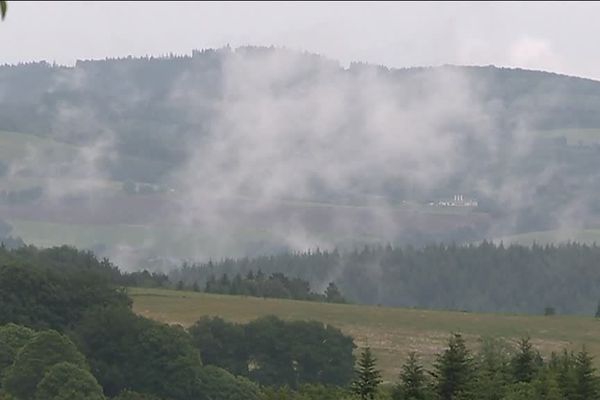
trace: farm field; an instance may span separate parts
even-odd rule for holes
[[[274,315],[287,320],[316,320],[339,327],[343,332],[352,336],[359,347],[369,344],[378,358],[385,380],[394,381],[408,352],[416,351],[426,364],[431,364],[434,354],[443,349],[451,332],[459,332],[463,334],[472,348],[476,348],[481,337],[498,337],[513,342],[526,335],[530,335],[534,344],[545,356],[554,350],[559,351],[564,347],[577,350],[583,345],[600,361],[600,322],[592,317],[556,316],[535,316],[486,314],[393,308],[372,306],[326,304],[313,302],[220,295],[160,289],[129,288],[129,294],[134,299],[133,308],[138,314],[163,322],[188,326],[203,316],[219,316],[229,321],[246,322],[265,315]]]

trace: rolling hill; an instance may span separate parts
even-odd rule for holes
[[[43,62],[0,66],[0,191],[6,191],[0,206],[0,218],[9,221],[26,241],[42,244],[66,243],[101,250],[104,255],[116,257],[125,247],[137,254],[124,266],[135,269],[152,258],[201,260],[312,248],[384,243],[423,245],[433,242],[468,242],[568,228],[593,230],[600,228],[600,146],[597,141],[600,130],[600,82],[539,71],[506,68],[449,66],[397,69],[358,63],[345,67],[325,57],[276,48],[246,47],[194,51],[191,55],[156,58],[132,58],[78,61],[74,67],[58,66]],[[457,195],[478,201],[478,207],[436,207]],[[54,232],[50,239],[40,232]]]
[[[469,313],[352,305],[341,305],[299,301],[208,294],[160,289],[129,288],[129,294],[134,299],[133,310],[141,315],[167,323],[188,326],[203,316],[219,316],[229,321],[244,322],[266,315],[274,315],[287,320],[316,320],[339,327],[344,332],[352,336],[359,347],[368,344],[378,358],[386,380],[394,382],[409,351],[416,351],[429,366],[433,355],[443,349],[451,332],[459,332],[463,334],[472,348],[476,348],[481,337],[491,337],[502,338],[513,343],[528,334],[537,348],[546,356],[553,351],[561,351],[564,347],[578,351],[584,344],[600,363],[600,321],[591,317],[553,316],[531,316]]]

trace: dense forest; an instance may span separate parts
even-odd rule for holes
[[[297,278],[290,278],[280,272],[267,275],[261,271],[255,272],[251,270],[243,277],[238,273],[231,280],[226,273],[217,279],[213,274],[208,278],[204,292],[211,293],[237,295],[260,297],[292,299],[296,300],[319,301],[334,303],[345,303],[346,301],[334,282],[329,282],[323,294],[317,293],[311,291],[310,285],[307,281]],[[198,291],[196,281],[192,287],[193,291]],[[178,283],[178,288],[182,288],[184,284]]]
[[[348,300],[354,303],[437,309],[540,314],[547,308],[554,308],[557,313],[594,315],[600,296],[600,247],[573,243],[561,245],[535,245],[531,247],[484,242],[467,246],[449,245],[431,245],[420,248],[383,246],[369,247],[352,251],[327,251],[319,250],[302,253],[291,253],[253,258],[225,259],[221,261],[187,265],[169,272],[171,282],[183,281],[186,285],[205,284],[211,276],[225,273],[232,276],[260,270],[266,273],[280,273],[306,280],[315,288],[324,290],[332,280]]]
[[[155,322],[134,314],[126,290],[118,283],[123,279],[119,270],[108,260],[97,260],[93,254],[66,247],[41,250],[31,247],[9,250],[2,246],[0,250],[0,398],[10,400],[261,400],[417,400],[488,399],[506,400],[527,399],[596,399],[599,392],[599,380],[591,357],[584,348],[576,353],[556,350],[545,360],[526,337],[517,344],[484,337],[477,349],[468,349],[460,333],[451,334],[446,348],[439,353],[431,366],[423,366],[414,352],[408,357],[396,382],[382,382],[376,360],[366,346],[355,360],[353,339],[334,327],[311,321],[285,321],[272,316],[241,324],[231,323],[216,317],[204,317],[188,328]]]

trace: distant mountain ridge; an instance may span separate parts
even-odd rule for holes
[[[597,228],[600,220],[600,81],[546,72],[488,66],[454,66],[395,68],[352,62],[347,68],[323,56],[270,47],[225,48],[196,51],[183,56],[80,60],[72,67],[53,65],[45,62],[0,66],[0,131],[23,132],[73,145],[81,151],[59,167],[20,164],[52,159],[34,155],[19,161],[20,168],[34,174],[85,177],[133,187],[173,189],[168,209],[180,213],[173,223],[207,227],[228,226],[228,236],[256,223],[257,217],[280,237],[295,237],[293,247],[314,243],[313,236],[334,238],[356,235],[386,241],[474,240],[525,232],[569,228]],[[303,208],[297,215],[276,202],[286,200],[370,207],[377,203],[399,208],[392,217],[379,210],[348,217],[347,213]],[[476,200],[479,207],[472,212],[432,209],[426,205],[457,195]],[[14,160],[0,159],[6,171],[16,171]],[[252,206],[235,199],[252,198]]]

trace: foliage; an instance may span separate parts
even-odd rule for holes
[[[34,331],[28,328],[10,323],[0,327],[0,387],[5,372],[13,363],[17,354],[34,335]]]
[[[349,394],[346,389],[333,386],[329,386],[305,384],[294,390],[286,386],[278,387],[263,387],[262,400],[343,400],[350,399]]]
[[[460,396],[462,398],[469,396],[474,380],[474,369],[473,360],[469,350],[466,347],[464,340],[460,334],[453,334],[450,338],[448,344],[448,348],[438,355],[434,364],[434,375],[437,381],[436,389],[441,400],[452,400]]]
[[[237,378],[221,368],[211,366],[207,366],[202,369],[201,376],[202,386],[202,395],[211,400],[259,400],[261,395],[259,387],[247,379],[242,377]]]
[[[253,296],[257,297],[276,298],[285,298],[299,300],[324,301],[331,303],[345,303],[346,301],[334,282],[330,282],[324,295],[312,292],[308,282],[298,278],[290,278],[283,273],[279,272],[266,275],[259,269],[256,273],[251,270],[243,277],[239,272],[231,280],[226,272],[218,279],[213,275],[209,276],[205,286],[205,292],[210,293]],[[183,287],[183,283],[180,279],[181,287]],[[197,285],[196,280],[193,285]]]
[[[599,394],[598,379],[595,375],[595,369],[593,366],[593,359],[584,348],[576,355],[574,363],[574,372],[575,382],[573,393],[573,398],[577,400],[597,399]]]
[[[362,400],[373,400],[377,392],[378,386],[382,383],[381,374],[376,368],[376,359],[372,354],[370,348],[366,347],[361,353],[358,362],[358,366],[356,370],[356,376],[351,386],[351,391],[355,394]]]
[[[419,362],[415,352],[411,352],[403,365],[399,384],[394,389],[392,400],[424,400],[430,397],[428,382],[423,366]]]
[[[287,322],[272,316],[258,319],[244,325],[229,323],[219,318],[203,318],[191,327],[189,331],[205,362],[224,368],[235,374],[245,376],[264,385],[288,385],[294,388],[303,383],[317,383],[339,385],[345,385],[351,380],[354,361],[352,353],[354,346],[352,339],[334,327],[311,321],[299,321]]]
[[[529,338],[525,337],[520,340],[517,352],[513,357],[511,362],[513,378],[515,382],[523,382],[528,383],[532,381],[537,372],[540,367],[541,361],[541,356],[534,350]]]
[[[236,375],[248,376],[249,343],[247,343],[244,326],[237,324],[229,323],[218,317],[204,317],[191,326],[188,330],[192,338],[194,346],[200,350],[202,359],[205,364],[218,366]]]
[[[66,337],[54,331],[43,331],[36,334],[19,352],[11,368],[8,370],[4,379],[3,388],[10,394],[14,395],[17,399],[28,400],[34,396],[36,388],[48,370],[53,366],[62,362],[67,362],[81,368],[87,368],[87,364],[83,355],[79,352],[74,344]]]
[[[125,390],[115,397],[113,397],[113,400],[161,400],[161,399],[155,396],[148,394],[139,393],[134,391],[129,390]]]
[[[87,357],[95,374],[107,395],[113,396],[126,389],[147,393],[175,400],[193,398],[199,395],[199,386],[202,363],[197,350],[193,347],[190,337],[183,329],[162,324],[134,315],[128,308],[98,308],[87,313],[74,332],[82,350]]]
[[[12,250],[0,247],[0,324],[11,322],[37,328],[50,328],[62,331],[72,326],[79,320],[86,309],[103,305],[130,306],[130,300],[124,293],[116,288],[113,282],[119,275],[118,269],[106,260],[98,261],[92,253],[77,250],[66,246],[41,250],[30,246]]]
[[[478,244],[464,245],[430,244],[421,248],[411,247],[374,246],[350,251],[315,251],[236,259],[188,265],[169,272],[170,281],[182,280],[188,288],[195,282],[203,283],[210,282],[215,273],[227,274],[227,282],[231,285],[236,275],[245,276],[260,269],[265,275],[281,273],[303,280],[314,287],[321,287],[335,274],[336,284],[350,302],[360,304],[375,304],[404,307],[447,310],[464,310],[476,312],[526,313],[540,314],[550,303],[556,314],[578,314],[593,315],[597,308],[600,289],[600,271],[597,267],[597,261],[600,257],[600,246],[571,243],[561,245],[505,246],[484,241]],[[287,292],[277,291],[285,297]],[[219,279],[214,280],[219,287]]]
[[[474,391],[479,394],[480,400],[499,400],[503,398],[505,394],[506,388],[512,380],[510,365],[510,358],[513,352],[513,348],[505,342],[496,338],[486,337],[481,339],[481,345],[479,351],[475,356],[474,361],[476,368],[476,376],[474,384]]]
[[[41,400],[104,400],[105,398],[101,387],[93,376],[86,370],[76,365],[66,362],[62,362],[54,365],[48,370],[41,381],[37,386],[36,399]]]

